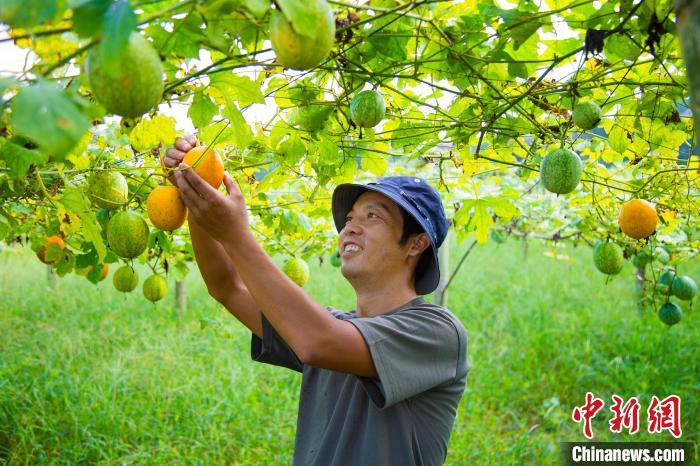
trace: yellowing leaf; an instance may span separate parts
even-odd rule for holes
[[[172,144],[176,136],[175,123],[175,119],[171,117],[162,115],[158,115],[151,119],[143,119],[134,127],[129,136],[129,140],[134,149],[140,152],[148,150],[159,145],[167,146]]]

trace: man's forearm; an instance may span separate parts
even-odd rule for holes
[[[201,274],[210,293],[214,298],[219,299],[232,290],[239,287],[243,288],[244,284],[223,247],[219,242],[214,239],[194,221],[191,217],[188,222],[195,258]]]
[[[222,243],[226,252],[231,259],[241,278],[263,314],[279,334],[303,361],[309,357],[315,349],[315,337],[327,334],[336,320],[326,312],[322,305],[313,300],[308,294],[282,272],[274,263],[248,229],[244,234],[237,235],[235,239]]]

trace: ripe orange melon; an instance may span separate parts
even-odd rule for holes
[[[174,186],[157,186],[149,195],[147,201],[147,209],[148,217],[156,228],[169,231],[174,230],[183,225],[186,217],[187,210],[180,197],[179,189]]]
[[[640,199],[633,199],[623,204],[618,219],[620,228],[624,234],[635,239],[641,239],[649,237],[655,231],[658,221],[658,217],[654,206],[646,200]]]
[[[198,146],[188,151],[183,160],[184,163],[193,168],[195,172],[217,190],[223,182],[224,174],[224,168],[222,159],[215,150],[210,149],[205,152],[206,146]]]
[[[48,245],[53,244],[57,245],[62,251],[65,247],[65,244],[62,239],[58,236],[54,235],[54,236],[47,237],[44,243],[41,247],[36,253],[39,260],[45,264],[50,265],[56,262],[58,259],[46,259],[46,252]]]

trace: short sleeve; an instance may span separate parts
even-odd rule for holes
[[[367,393],[378,408],[385,408],[444,383],[455,380],[463,375],[460,370],[466,360],[466,333],[460,322],[448,312],[419,309],[411,309],[383,316],[355,318],[348,321],[356,326],[366,341],[379,379],[360,378]]]
[[[303,372],[303,364],[291,348],[276,331],[262,313],[261,316],[262,320],[263,338],[261,339],[253,333],[251,343],[251,358],[255,361],[285,367],[299,372]]]

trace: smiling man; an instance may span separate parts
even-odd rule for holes
[[[276,365],[302,373],[302,379],[293,465],[441,465],[445,461],[449,439],[468,374],[466,329],[448,309],[426,302],[421,296],[434,291],[440,278],[437,250],[444,240],[448,226],[439,193],[423,179],[414,177],[386,177],[375,183],[338,185],[333,194],[332,213],[339,237],[342,273],[356,291],[356,309],[345,313],[316,302],[277,267],[251,233],[243,195],[228,173],[224,180],[227,197],[214,189],[180,161],[196,142],[193,137],[178,140],[166,153],[165,165],[178,168],[169,177],[179,188],[189,211],[189,225],[195,257],[211,296],[252,331],[251,357],[256,361]]]

